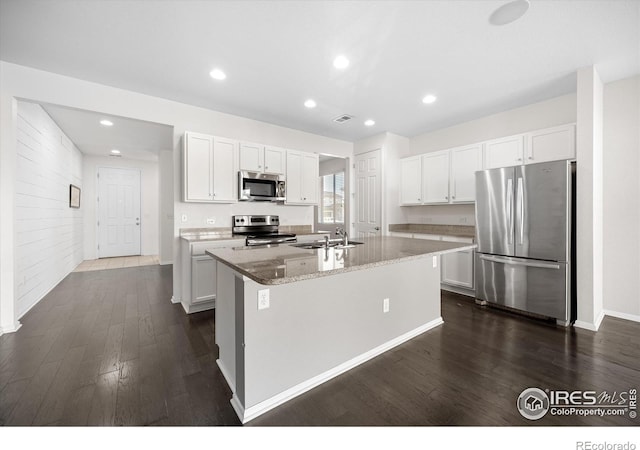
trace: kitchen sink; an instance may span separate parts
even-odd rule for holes
[[[306,243],[300,243],[290,244],[290,246],[298,248],[307,249],[314,249],[325,248],[325,242],[308,242]],[[346,246],[342,245],[342,240],[335,240],[333,241],[329,241],[328,246],[338,248],[351,248],[363,244],[363,242],[355,241],[349,241],[349,244]]]

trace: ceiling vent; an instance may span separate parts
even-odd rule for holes
[[[116,157],[119,158],[123,156],[120,154],[111,154],[108,156],[112,157]]]
[[[341,123],[347,122],[353,118],[353,116],[347,114],[343,114],[333,119],[334,122]]]

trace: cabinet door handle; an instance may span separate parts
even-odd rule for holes
[[[518,161],[522,161],[522,158],[517,158],[516,160]]]
[[[265,169],[268,169],[268,166],[265,166]]]
[[[421,201],[421,199],[419,198],[416,200]]]
[[[263,166],[259,165],[258,164],[258,168],[261,168]]]
[[[448,200],[448,196],[445,196],[445,200]]]
[[[534,158],[531,156],[528,157],[529,160],[533,160]]]
[[[455,199],[455,195],[451,197],[453,198],[451,199]]]

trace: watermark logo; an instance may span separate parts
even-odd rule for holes
[[[559,416],[568,416],[572,415],[583,416],[627,416],[631,419],[637,418],[637,389],[633,388],[626,391],[591,391],[573,390],[575,391],[542,389],[536,388],[527,388],[518,396],[517,407],[521,415],[530,420],[537,420],[548,414]]]
[[[522,392],[518,398],[517,405],[518,410],[522,416],[530,420],[537,420],[546,415],[549,409],[550,403],[548,395],[540,389],[536,388],[527,388]]]

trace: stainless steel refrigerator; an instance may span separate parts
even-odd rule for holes
[[[476,172],[476,240],[477,244],[475,268],[477,300],[504,306],[555,319],[565,326],[575,320],[575,229],[574,225],[575,209],[575,163],[568,161],[551,162],[485,170]]]

